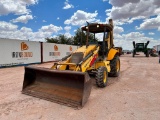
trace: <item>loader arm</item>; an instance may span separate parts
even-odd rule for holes
[[[98,57],[99,46],[97,45],[90,45],[92,46],[88,46],[86,49],[86,46],[83,46],[73,53],[66,61],[62,61],[55,63],[54,64],[51,68],[52,69],[65,70],[69,70],[78,71],[85,72],[94,64]],[[83,54],[83,58],[81,57]]]
[[[93,66],[98,59],[98,55],[99,47],[97,47],[97,49],[93,51],[91,51],[91,53],[87,56],[86,57],[84,60],[83,59],[79,65],[81,69],[82,72],[85,72],[93,68],[90,68]]]

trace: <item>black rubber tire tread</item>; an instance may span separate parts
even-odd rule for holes
[[[132,55],[132,57],[135,57],[135,53],[136,55],[135,50],[133,50]]]
[[[147,49],[146,53],[146,57],[149,57],[149,51]]]
[[[107,67],[101,66],[103,67],[99,67],[96,72],[96,78],[95,76],[96,81],[96,85],[101,88],[103,88],[107,86],[108,78],[108,72],[106,68]],[[106,71],[106,79],[107,79],[105,83],[104,82],[103,78],[104,80],[104,71]]]
[[[115,55],[114,57],[110,62],[111,71],[107,74],[111,77],[118,77],[119,75],[120,69],[120,65],[119,67],[119,71],[117,71],[117,66],[116,68],[117,64],[116,66],[117,61],[119,61],[119,66],[120,64],[120,60],[118,55]]]

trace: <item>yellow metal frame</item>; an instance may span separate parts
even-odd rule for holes
[[[95,69],[97,69],[102,66],[106,67],[109,73],[111,69],[110,68],[110,61],[99,61],[95,63]]]
[[[108,55],[107,60],[112,60],[114,57],[118,52],[116,49],[112,48],[109,50],[109,51]]]
[[[100,61],[96,61],[91,67],[90,64],[92,60],[95,56],[98,58],[98,55],[99,47],[96,47],[96,45],[91,45],[91,47],[90,45],[87,49],[86,46],[83,46],[76,51],[77,52],[82,52],[84,53],[84,57],[88,55],[87,54],[92,51],[93,53],[94,54],[90,57],[80,65],[76,65],[75,63],[70,63],[70,58],[71,58],[70,56],[67,60],[58,62],[59,63],[55,63],[51,68],[51,69],[66,70],[67,65],[68,65],[70,70],[77,71],[85,72],[89,70],[97,69],[102,66],[106,67],[109,73],[110,71],[110,60],[112,60],[117,53],[118,51],[115,49],[111,48],[108,54],[108,58],[106,55],[107,60],[105,61],[106,60]]]

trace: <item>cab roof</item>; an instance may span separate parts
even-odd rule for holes
[[[81,28],[83,31],[87,31],[89,27],[89,32],[94,33],[103,33],[105,28],[106,26],[106,28],[105,32],[109,32],[113,30],[113,26],[110,24],[105,24],[93,23],[89,23],[89,25],[87,26],[85,26]]]

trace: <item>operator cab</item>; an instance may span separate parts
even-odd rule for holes
[[[99,46],[100,47],[99,52],[99,57],[103,58],[102,59],[106,58],[106,54],[107,55],[110,48],[113,47],[113,40],[112,42],[113,37],[111,32],[113,29],[113,28],[112,24],[104,24],[92,23],[88,23],[88,25],[81,28],[82,32],[85,31],[87,36],[86,41],[86,47],[90,44],[95,44]],[[95,35],[102,36],[102,41],[98,41],[95,36]],[[93,35],[94,37],[94,39],[92,40],[89,39],[89,34]]]
[[[136,49],[142,49],[143,51],[144,47],[144,43],[136,43]]]

